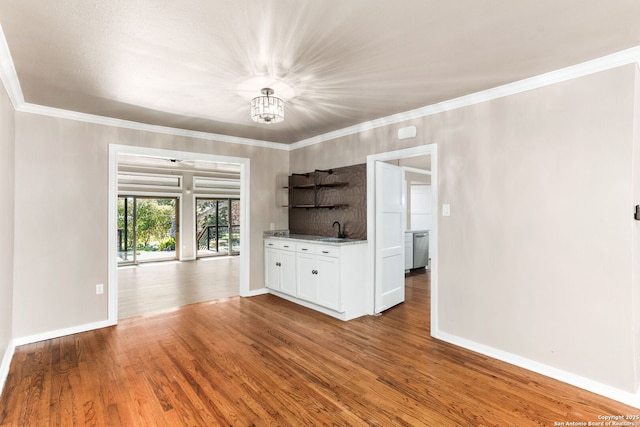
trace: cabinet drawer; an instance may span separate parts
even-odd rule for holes
[[[316,254],[320,256],[339,257],[340,252],[340,248],[336,246],[322,245],[317,245],[316,248]]]
[[[297,246],[297,252],[299,253],[316,254],[317,250],[317,246],[312,244],[306,243],[299,243]]]
[[[296,250],[296,246],[293,242],[285,240],[268,239],[264,241],[264,247],[267,248],[279,249],[291,251],[295,251]]]

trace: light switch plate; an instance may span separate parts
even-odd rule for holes
[[[442,207],[442,214],[445,218],[446,217],[450,216],[450,204],[443,204]]]

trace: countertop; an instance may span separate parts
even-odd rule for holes
[[[291,234],[287,236],[264,236],[265,239],[291,240],[327,245],[342,246],[346,245],[361,244],[367,243],[367,240],[363,240],[344,238],[321,236]]]

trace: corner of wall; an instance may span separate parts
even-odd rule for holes
[[[13,340],[11,340],[3,356],[2,360],[0,364],[0,395],[2,395],[6,381],[8,377],[9,372],[12,359],[15,352],[15,345]]]
[[[1,394],[9,372],[9,367],[14,353],[15,347],[13,340],[13,321],[14,311],[13,307],[14,285],[14,240],[15,218],[15,110],[11,102],[5,80],[0,88],[0,191],[3,195],[3,202],[0,206],[0,239],[3,243],[0,253],[0,354],[2,354],[2,362],[0,366],[0,392]]]

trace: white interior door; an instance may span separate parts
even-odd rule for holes
[[[375,164],[375,236],[375,265],[376,270],[375,279],[375,313],[381,312],[404,301],[405,297],[404,268],[404,236],[403,221],[405,217],[405,200],[403,196],[404,172],[402,168],[386,163],[378,161]]]

